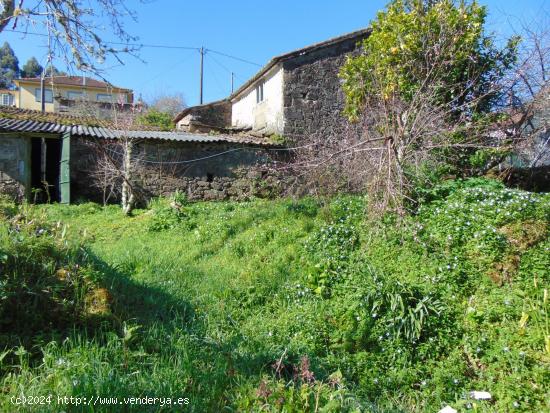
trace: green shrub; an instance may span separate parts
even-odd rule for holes
[[[169,199],[158,198],[151,201],[150,206],[153,216],[148,226],[149,230],[154,232],[171,229],[176,227],[185,222],[187,229],[192,229],[194,225],[191,219],[191,211],[188,207],[188,201],[186,196],[183,192],[176,191],[173,196]]]
[[[19,210],[13,218],[3,221],[0,225],[0,349],[22,344],[28,346],[42,336],[54,337],[70,330],[76,326],[90,326],[110,317],[110,293],[98,285],[99,275],[86,261],[85,252],[76,245],[72,245],[65,240],[66,227],[60,224],[52,225],[45,222],[36,216],[27,216],[25,208],[13,207]]]

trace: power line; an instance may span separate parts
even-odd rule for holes
[[[206,66],[206,69],[208,72],[214,79],[215,83],[218,87],[219,91],[220,91],[224,94],[227,92],[223,86],[222,86],[220,81],[215,73],[215,71],[213,70],[211,70],[210,66]],[[211,55],[210,57],[212,57]]]
[[[163,71],[151,78],[143,82],[141,82],[140,86],[143,87],[143,86],[148,84],[154,80],[168,73],[173,71],[175,69],[180,65],[189,60],[194,55],[190,54],[183,59],[173,64],[169,66],[171,67]]]
[[[117,45],[121,45],[129,47],[165,49],[192,50],[199,52],[201,56],[201,67],[200,74],[201,78],[200,83],[200,104],[203,104],[203,63],[204,55],[208,52],[222,56],[241,62],[259,67],[263,66],[262,65],[239,57],[215,50],[202,47],[167,45],[136,43],[112,42],[103,42],[106,44]],[[6,32],[19,33],[25,35],[29,35],[49,38],[48,34],[23,31],[19,30],[5,29]],[[213,61],[225,70],[231,74],[231,82],[233,82],[233,77],[235,73],[229,69],[212,56],[211,55]],[[161,75],[159,75],[145,82],[148,83]],[[218,79],[214,76],[215,80],[220,88],[221,89],[221,85],[219,85]],[[237,75],[238,79],[242,77]]]
[[[259,64],[254,62],[234,56],[221,52],[211,49],[206,49],[206,50],[219,55],[233,59],[239,61],[253,65],[254,65],[258,67],[262,67],[263,66]]]
[[[105,44],[117,45],[121,45],[135,47],[157,48],[174,49],[196,50],[200,50],[200,47],[184,46],[161,45],[153,44],[132,43],[116,42],[102,42]],[[18,30],[5,29],[2,31],[9,32],[18,33],[26,35],[38,36],[43,37],[48,37],[49,35],[43,33],[39,33],[29,32]]]
[[[195,50],[200,51],[200,47],[187,46],[171,45],[147,44],[143,43],[135,43],[113,42],[103,42],[106,44],[119,45],[135,47],[155,48],[174,49]],[[215,50],[205,48],[204,51],[208,51],[222,56],[259,67],[262,67],[262,65],[239,57]],[[8,29],[4,29],[3,32],[10,32],[43,37],[48,37],[48,34],[29,32],[25,31]]]

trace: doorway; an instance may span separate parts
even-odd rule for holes
[[[62,151],[62,143],[60,138],[31,138],[31,186],[32,190],[31,201],[41,203],[52,202],[61,202],[60,185],[60,167]]]

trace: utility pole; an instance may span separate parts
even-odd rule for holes
[[[203,78],[204,78],[203,74],[204,56],[205,52],[204,51],[204,47],[201,47],[200,50],[200,56],[201,54],[200,61],[200,103],[202,106],[203,102]]]
[[[45,111],[45,70],[47,69],[43,69],[40,80],[40,84],[41,104],[41,112],[44,113]]]
[[[234,74],[235,73],[231,72],[231,94],[233,94],[234,90]]]

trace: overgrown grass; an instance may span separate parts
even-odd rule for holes
[[[389,216],[385,222],[366,222],[363,197],[342,197],[321,201],[314,199],[190,204],[161,199],[128,219],[114,206],[103,208],[93,204],[15,208],[5,203],[0,249],[9,267],[2,266],[2,281],[30,274],[24,262],[12,261],[18,247],[26,258],[32,250],[45,262],[40,271],[51,275],[78,264],[87,289],[75,288],[74,307],[64,308],[63,314],[79,314],[56,324],[40,326],[47,314],[2,312],[16,319],[31,318],[33,328],[18,330],[16,336],[29,337],[22,342],[5,341],[1,400],[3,411],[15,411],[9,398],[19,395],[130,397],[188,397],[188,406],[81,406],[52,404],[25,408],[30,411],[217,411],[437,411],[446,403],[460,410],[493,411],[543,411],[548,409],[550,347],[548,316],[548,287],[550,262],[548,229],[550,197],[506,189],[492,181],[451,182],[427,193],[421,210],[398,229]],[[45,237],[26,230],[25,244],[18,244],[19,232],[11,230],[16,215],[55,230],[48,232],[54,255],[38,249]],[[490,391],[492,401],[474,401],[467,395],[474,390]],[[103,303],[89,322],[89,302]],[[93,291],[108,291],[108,299],[100,300]]]

